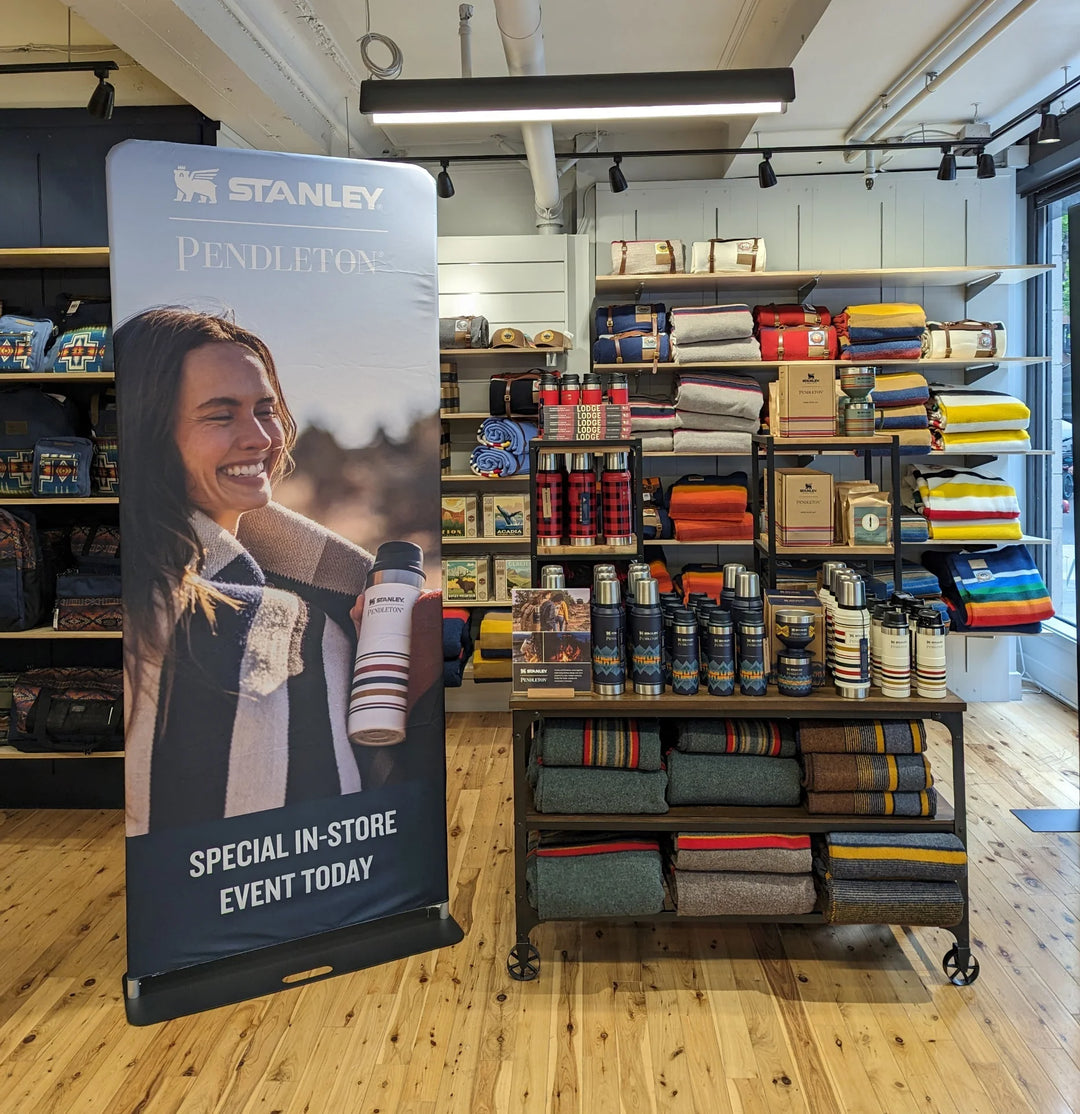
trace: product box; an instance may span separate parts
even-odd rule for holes
[[[555,589],[519,588],[512,591],[512,691],[524,693],[533,690],[564,690],[569,693],[589,693],[592,687],[590,590],[569,588]]]
[[[824,663],[825,640],[823,607],[815,592],[809,589],[773,589],[767,588],[763,590],[764,610],[764,621],[766,629],[766,654],[772,671],[777,670],[777,658],[784,645],[776,635],[774,617],[776,611],[789,607],[811,612],[815,618],[815,639],[805,648],[812,654],[814,663]]]
[[[775,436],[806,439],[821,436],[832,437],[837,433],[835,371],[832,366],[809,366],[801,365],[781,365],[779,369],[777,398],[779,419],[772,428]]]
[[[833,543],[833,516],[834,508],[833,477],[830,473],[808,468],[776,468],[772,478],[773,496],[778,544],[785,546],[808,546],[827,547]]]
[[[527,558],[504,556],[494,556],[493,561],[493,577],[494,597],[497,602],[511,602],[513,589],[528,589],[531,585],[531,560]]]
[[[531,525],[530,500],[528,494],[487,494],[483,495],[483,515],[484,537],[491,538],[528,538],[531,533]]]
[[[631,437],[631,409],[629,404],[598,404],[552,405],[544,407],[542,439],[553,440],[617,440]]]
[[[478,500],[476,495],[442,495],[441,500],[441,534],[443,538],[476,538],[478,529]]]
[[[489,598],[489,557],[444,558],[442,562],[444,599],[447,603],[456,602],[486,602]]]

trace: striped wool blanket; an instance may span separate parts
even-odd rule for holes
[[[828,326],[833,323],[833,318],[827,307],[792,303],[773,303],[753,306],[753,316],[755,325],[759,327],[811,327]]]
[[[904,561],[901,571],[901,586],[900,590],[918,598],[940,595],[940,587],[936,576],[922,565]],[[876,599],[888,599],[896,589],[892,564],[878,562],[873,564],[870,576],[867,581],[867,588]]]
[[[727,453],[749,455],[752,450],[752,434],[748,432],[735,432],[679,428],[674,431],[672,445],[677,453],[706,455]]]
[[[677,345],[742,339],[751,337],[753,330],[753,320],[748,304],[727,304],[722,305],[695,307],[675,307],[671,312],[672,328],[676,338]]]
[[[793,807],[799,805],[801,793],[799,764],[795,759],[764,757],[742,754],[704,754],[671,750],[668,755],[668,777],[667,800],[672,805],[717,805],[775,807]]]
[[[925,405],[929,400],[930,394],[927,381],[923,375],[917,372],[903,372],[905,373],[878,374],[872,394],[873,401],[879,409]]]
[[[529,442],[537,436],[537,423],[499,417],[490,417],[483,421],[477,432],[476,438],[479,445],[490,448],[506,450],[516,456],[528,453]]]
[[[654,559],[649,562],[650,576],[657,581],[659,592],[661,593],[674,591],[674,585],[670,574],[664,561],[660,559]]]
[[[666,306],[662,303],[645,303],[643,304],[624,304],[596,307],[594,319],[594,335],[599,336],[611,336],[626,333],[638,332],[643,333],[664,333],[668,331],[668,318]]]
[[[542,919],[624,916],[647,916],[660,912],[664,906],[662,863],[658,840],[654,837],[621,833],[591,833],[586,837],[579,833],[545,832],[531,840],[526,859],[526,896]]]
[[[910,430],[920,430],[928,428],[929,424],[928,414],[924,405],[919,404],[904,406],[898,406],[887,408],[878,408],[876,412],[876,428],[883,431]]]
[[[936,814],[937,802],[936,790],[932,787],[916,792],[860,791],[832,792],[807,791],[807,810],[813,814],[880,816],[932,817]]]
[[[540,764],[535,767],[533,790],[536,810],[543,813],[602,814],[626,814],[631,813],[660,814],[668,811],[666,796],[668,778],[666,772],[592,767],[548,767]]]
[[[821,720],[803,720],[798,723],[797,735],[799,750],[804,753],[889,754],[906,755],[923,753],[926,748],[926,731],[922,720],[874,720],[850,722]]]
[[[896,437],[899,443],[901,455],[926,455],[931,452],[933,444],[932,432],[928,427],[913,429],[891,429],[881,431]],[[888,447],[883,446],[872,449],[872,454],[878,456],[888,456],[892,450]]]
[[[699,833],[681,832],[676,835],[672,865],[676,870],[691,871],[747,871],[768,873],[797,874],[809,873],[812,868],[811,840],[809,834],[753,833]]]
[[[648,399],[630,399],[631,417],[631,433],[641,433],[657,430],[674,430],[678,424],[674,402]]]
[[[915,544],[929,540],[929,526],[921,514],[911,513],[901,513],[901,540],[903,544]]]
[[[473,655],[473,676],[476,681],[506,681],[512,678],[512,663],[511,658],[502,656],[503,651],[495,651],[496,656],[486,653],[482,643],[478,641],[475,647]]]
[[[685,601],[694,593],[703,593],[711,597],[714,601],[718,602],[723,585],[723,570],[717,567],[704,568],[699,566],[688,565],[683,568],[679,578],[679,589]]]
[[[825,326],[808,328],[790,327],[773,328],[761,326],[758,331],[762,359],[767,361],[784,360],[837,359],[838,337],[834,326]]]
[[[852,344],[878,343],[889,341],[918,341],[921,345],[924,330],[916,326],[882,327],[849,326],[846,333]]]
[[[653,771],[661,769],[661,746],[658,721],[653,719],[607,719],[603,718],[569,719],[557,718],[544,721],[538,745],[540,759],[545,766],[592,766]]]
[[[810,913],[817,905],[817,895],[813,876],[810,872],[781,874],[764,872],[684,871],[676,869],[673,873],[673,892],[677,915],[690,917],[726,915],[765,916],[798,915]]]
[[[1028,432],[1022,429],[956,433],[936,430],[931,430],[933,448],[939,451],[988,453],[1006,451],[1025,451],[1030,449],[1030,440]]]
[[[676,408],[677,429],[687,429],[695,431],[727,432],[750,435],[757,433],[760,426],[759,418],[719,413],[700,413],[684,409]]]
[[[1003,479],[984,470],[920,465],[907,466],[902,484],[902,495],[911,494],[913,504],[930,523],[958,524],[967,521],[1009,521],[1019,518],[1020,510],[1015,488]]]
[[[1044,582],[1026,546],[1019,545],[978,553],[924,554],[924,562],[937,575],[944,596],[966,629],[1006,627],[1038,623],[1053,616],[1054,610]]]
[[[677,731],[677,749],[689,753],[716,754],[737,754],[759,756],[790,757],[796,753],[795,733],[788,720],[716,719],[695,719],[679,720]],[[709,590],[691,587],[683,573],[683,587],[685,595],[694,590]]]
[[[931,539],[935,541],[946,541],[959,543],[1000,542],[1018,542],[1022,540],[1023,533],[1018,520],[987,519],[966,521],[962,523],[938,522],[929,524]]]
[[[828,924],[887,924],[948,927],[959,923],[963,918],[965,907],[962,893],[957,882],[883,881],[826,878],[824,885],[824,918]]]
[[[838,324],[846,330],[854,328],[916,328],[921,332],[926,326],[926,318],[925,311],[921,305],[913,303],[898,303],[876,303],[849,305],[837,319]]]
[[[684,476],[671,485],[668,493],[667,508],[671,517],[676,520],[713,519],[718,516],[744,514],[747,508],[747,473],[740,471],[725,475]]]
[[[593,358],[596,363],[653,362],[669,362],[672,357],[670,335],[665,333],[647,334],[632,332],[608,336],[599,336],[593,344]]]
[[[678,410],[710,414],[721,414],[755,420],[759,418],[763,403],[763,393],[760,384],[751,377],[702,372],[693,373],[681,372],[678,378],[676,405]]]
[[[480,625],[480,639],[486,652],[502,650],[512,651],[512,612],[508,610],[493,610],[485,612]]]
[[[909,879],[921,881],[960,881],[967,872],[967,856],[961,840],[954,834],[946,832],[833,832],[826,835],[822,856],[823,865],[833,879]]]
[[[804,774],[803,783],[808,790],[821,793],[834,793],[877,790],[898,793],[914,792],[931,787],[933,783],[929,762],[924,754],[904,755],[872,754],[819,754],[807,753],[802,756]]]
[[[711,519],[672,520],[675,540],[687,542],[719,540],[732,541],[753,541],[753,516],[747,512],[742,514],[717,516]]]
[[[463,648],[472,646],[472,642],[469,632],[469,628],[471,620],[471,613],[468,609],[450,608],[443,608],[443,658],[448,661],[455,660],[461,656]]]
[[[874,342],[856,343],[843,336],[840,341],[839,360],[850,362],[871,364],[876,361],[891,360],[918,360],[921,355],[921,341],[917,339],[893,339]]]
[[[934,388],[929,406],[931,424],[936,428],[956,434],[984,432],[994,430],[1026,430],[1030,420],[1030,410],[1025,403],[1011,395],[999,392]]]
[[[681,341],[676,337],[673,349],[673,360],[681,364],[737,362],[748,363],[760,362],[763,358],[758,340],[752,336],[738,339],[720,340],[694,343]]]

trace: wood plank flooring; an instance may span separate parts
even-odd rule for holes
[[[492,713],[453,715],[448,730],[451,909],[468,936],[459,946],[148,1029],[127,1027],[119,988],[125,960],[122,816],[111,812],[0,811],[0,1113],[125,1114],[493,1114],[691,1112],[706,1114],[1063,1114],[1080,1112],[1080,846],[1077,835],[1032,834],[1009,813],[1010,806],[1076,806],[1079,782],[1075,714],[1042,696],[1018,704],[978,705],[968,719],[968,787],[973,941],[983,972],[972,988],[947,984],[939,964],[953,937],[945,930],[854,927],[543,925],[532,936],[543,957],[539,981],[517,984],[506,975],[505,956],[514,940],[509,716]],[[937,738],[931,752],[938,784],[950,797],[948,756]]]

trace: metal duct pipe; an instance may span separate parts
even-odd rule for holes
[[[494,0],[496,15],[510,74],[514,76],[546,74],[546,70],[539,0]],[[550,124],[521,124],[521,131],[534,189],[534,203],[537,216],[537,229],[542,234],[557,234],[563,231],[562,206],[557,171],[552,128]]]
[[[471,20],[474,8],[472,4],[463,3],[459,5],[459,26],[461,69],[461,78],[472,78],[471,29]]]

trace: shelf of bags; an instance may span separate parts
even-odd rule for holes
[[[8,745],[0,745],[0,760],[32,760],[37,761],[58,759],[62,760],[77,759],[121,759],[125,756],[123,751],[95,751],[88,754],[82,751],[58,752],[51,751],[45,752],[25,752]]]
[[[37,383],[47,382],[54,383],[58,386],[63,384],[90,382],[115,383],[115,372],[66,372],[44,371],[35,372],[0,373],[0,384]]]
[[[515,484],[527,486],[529,481],[529,472],[523,472],[511,476],[501,477],[486,477],[470,472],[465,474],[441,473],[440,482],[444,484],[510,485]]]
[[[868,366],[915,370],[992,368],[999,364],[1024,365],[1050,362],[1050,356],[1011,356],[982,359],[934,359],[849,361],[845,360],[772,360],[694,362],[660,361],[654,366],[658,369],[687,370],[728,370],[751,369],[774,370],[782,366],[797,367],[815,367],[827,366],[837,368]],[[653,371],[654,365],[650,362],[619,363],[592,363],[593,371],[599,373],[638,371]]]
[[[529,347],[525,348],[501,347],[498,348],[462,348],[440,349],[439,353],[440,357],[476,357],[499,358],[529,356],[535,357],[542,357],[548,354],[559,355],[571,350],[563,347],[542,348]]]
[[[743,540],[735,539],[720,539],[687,541],[685,540],[652,538],[643,540],[645,547],[687,548],[691,547],[736,548],[744,548],[753,544],[753,539],[749,538]]]
[[[473,538],[445,537],[441,539],[443,547],[453,547],[476,548],[486,547],[491,548],[527,546],[531,541],[531,537],[527,536],[505,537],[477,537]]]
[[[551,557],[579,557],[585,559],[599,556],[626,557],[636,556],[638,550],[636,541],[626,545],[609,545],[605,544],[583,545],[569,545],[565,544],[541,547],[537,549],[536,557],[541,560]]]
[[[445,420],[459,420],[482,421],[493,416],[487,412],[472,412],[440,410],[440,419]]]
[[[86,497],[38,497],[26,498],[22,497],[0,498],[0,506],[9,506],[13,507],[24,506],[69,505],[115,505],[119,503],[119,496],[88,496]]]
[[[46,268],[50,269],[71,268],[104,268],[109,266],[109,247],[38,247],[36,248],[16,248],[0,249],[0,268]]]
[[[33,628],[20,631],[6,631],[0,632],[0,639],[66,640],[71,639],[122,639],[122,631],[59,631],[50,626]]]

